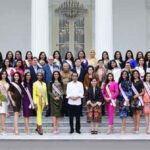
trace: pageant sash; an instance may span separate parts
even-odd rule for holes
[[[38,83],[40,82],[36,82],[37,86],[39,89],[41,93],[43,98],[46,99],[46,94],[42,86],[40,86],[42,85]]]
[[[35,107],[33,101],[33,100],[30,93],[28,88],[26,86],[26,89],[23,83],[22,84],[22,85],[28,96],[30,102],[29,109],[35,109]]]
[[[144,86],[149,97],[150,97],[150,86],[145,82],[143,82]],[[150,101],[150,100],[149,99],[149,101]]]
[[[21,89],[16,83],[12,82],[10,83],[17,89],[20,94],[21,96],[22,94],[22,90]]]
[[[126,107],[129,101],[128,97],[127,96],[123,90],[121,86],[121,84],[119,84],[119,88],[122,95],[125,100],[124,104]]]
[[[28,61],[29,60],[25,60],[25,62],[28,68],[29,66],[30,68],[30,65]]]
[[[140,101],[138,102],[140,102],[139,105],[140,107],[141,105],[144,106],[144,102],[143,101],[142,96],[138,96],[138,97]],[[132,83],[132,88],[133,92],[137,95],[139,95],[139,94],[134,85]]]
[[[52,86],[56,92],[57,92],[59,96],[62,96],[64,94],[53,84]]]
[[[106,88],[106,92],[107,90],[108,95],[111,99],[112,106],[115,107],[116,107],[116,100],[114,99],[112,99],[112,95],[108,86],[107,84]]]

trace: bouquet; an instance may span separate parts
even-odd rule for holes
[[[0,93],[0,100],[1,102],[5,102],[7,98],[6,97],[5,95],[1,93],[1,90]]]

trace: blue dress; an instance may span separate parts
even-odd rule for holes
[[[125,100],[121,92],[120,92],[118,97],[119,103],[119,114],[121,119],[126,118],[128,115],[128,110],[129,110],[128,106],[124,106],[124,102]],[[129,100],[130,101],[131,101],[133,93],[132,90],[131,85],[132,87],[132,83],[128,80],[122,80],[121,83],[120,82],[122,88]]]

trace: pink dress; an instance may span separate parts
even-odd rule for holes
[[[106,110],[108,114],[108,117],[109,125],[113,125],[114,120],[115,108],[112,104],[110,100],[109,102],[107,101],[106,100],[106,104],[105,107],[106,105]],[[119,94],[119,88],[117,83],[113,81],[109,83],[109,89],[111,93],[112,97],[112,99],[114,99],[115,100]],[[103,90],[103,94],[104,98],[109,98],[106,88],[106,85],[104,85],[102,92]]]

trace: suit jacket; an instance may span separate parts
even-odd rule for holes
[[[47,64],[43,67],[44,73],[45,71],[44,76],[44,81],[48,86],[49,84],[52,80],[52,77],[53,73],[50,68],[49,64]],[[58,66],[54,64],[53,67],[54,71],[55,69],[59,70],[59,67]]]
[[[87,99],[93,102],[102,102],[103,101],[103,97],[100,87],[96,87],[95,89],[95,93],[94,95],[93,87],[89,87],[88,90],[87,95]]]
[[[78,81],[82,82],[83,84],[85,74],[85,70],[81,68],[80,74],[78,76]],[[71,71],[73,72],[77,72],[76,68]]]
[[[37,73],[35,71],[33,66],[32,65],[27,69],[29,69],[31,74],[32,80],[33,82],[37,81]],[[40,69],[42,69],[38,66],[37,65],[37,70]]]

